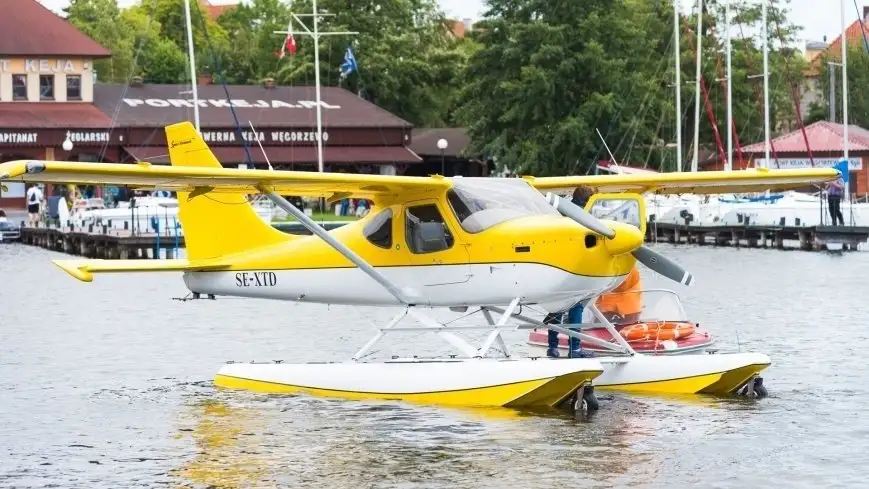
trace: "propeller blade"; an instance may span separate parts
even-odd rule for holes
[[[572,219],[581,225],[601,236],[611,239],[615,237],[615,232],[602,222],[580,207],[568,200],[552,193],[547,193],[546,197],[549,203],[563,215]]]
[[[637,260],[656,272],[668,278],[689,287],[693,281],[693,276],[687,271],[671,260],[651,249],[646,246],[643,246],[631,252]]]

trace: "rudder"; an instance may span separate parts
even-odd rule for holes
[[[201,193],[192,197],[189,192],[178,192],[179,218],[183,231],[187,257],[191,261],[217,258],[223,256],[288,241],[292,237],[267,224],[256,212],[244,194]],[[165,131],[171,166],[222,168],[221,164],[189,121],[166,126]]]

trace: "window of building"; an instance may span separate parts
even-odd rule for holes
[[[409,249],[414,253],[430,253],[445,250],[452,247],[454,239],[436,205],[432,204],[407,207],[406,214],[406,238]]]
[[[12,78],[13,100],[27,100],[27,75],[21,74],[13,74]]]
[[[81,82],[82,80],[80,75],[67,75],[66,78],[67,100],[82,100],[81,87]]]
[[[40,91],[40,100],[54,100],[54,89],[55,75],[39,75]]]
[[[374,245],[385,249],[390,249],[392,245],[392,231],[393,213],[391,208],[387,208],[376,215],[363,229],[364,236]]]

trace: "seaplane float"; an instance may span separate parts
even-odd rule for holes
[[[0,164],[0,181],[110,185],[124,185],[136,190],[159,189],[177,192],[181,226],[186,240],[186,258],[169,260],[57,260],[53,263],[78,280],[89,283],[97,273],[180,272],[193,300],[229,296],[330,304],[399,308],[396,315],[348,360],[318,363],[250,362],[225,364],[213,379],[217,387],[272,393],[302,393],[351,399],[382,399],[468,407],[567,408],[581,417],[599,408],[594,389],[663,393],[731,394],[748,385],[772,362],[766,354],[748,353],[660,356],[637,354],[625,340],[616,345],[629,354],[604,358],[520,358],[509,350],[501,332],[543,326],[540,320],[522,313],[524,307],[557,313],[581,302],[608,328],[614,328],[594,305],[593,299],[619,285],[638,262],[681,284],[691,284],[691,274],[644,244],[646,222],[644,192],[661,194],[743,192],[785,189],[832,180],[839,174],[835,169],[767,170],[629,175],[503,178],[449,178],[254,170],[223,168],[191,123],[185,121],[165,127],[171,165],[90,163],[57,161],[19,160]],[[406,357],[370,362],[364,357],[386,334],[401,330],[428,331],[446,341],[458,354],[434,358]],[[366,217],[328,232],[289,202],[282,195],[324,198],[333,203],[345,198],[368,199],[373,207]],[[263,195],[306,227],[312,235],[289,235],[264,222],[247,201],[248,195]],[[604,202],[607,209],[624,208],[627,219],[599,219],[559,194],[587,184],[598,190],[587,205]],[[483,315],[487,325],[449,325],[425,313],[434,307]],[[485,339],[478,347],[456,334],[466,328],[485,328]],[[555,325],[544,326],[594,342],[596,338]],[[403,319],[414,319],[415,326],[398,326]],[[489,356],[492,349],[501,351],[502,357]]]

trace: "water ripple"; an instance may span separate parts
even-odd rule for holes
[[[833,254],[657,246],[695,273],[696,287],[678,289],[690,314],[716,335],[723,349],[765,351],[774,360],[765,377],[772,396],[759,402],[691,396],[671,397],[601,394],[604,409],[589,423],[577,423],[569,416],[500,410],[433,408],[390,402],[349,402],[300,396],[272,396],[214,390],[210,380],[224,360],[333,360],[349,357],[393,311],[247,300],[182,303],[169,299],[187,293],[177,275],[100,276],[91,284],[76,283],[49,263],[62,255],[32,248],[0,246],[0,299],[4,306],[0,334],[0,486],[83,488],[152,487],[456,488],[629,487],[854,487],[864,483],[865,468],[858,454],[869,451],[869,423],[862,414],[869,391],[864,353],[869,345],[869,304],[865,299],[869,253]],[[420,353],[446,352],[440,344],[409,335],[378,352],[387,356],[411,345]],[[647,286],[678,287],[642,269]],[[511,347],[524,352],[524,336],[520,332],[506,338]]]

